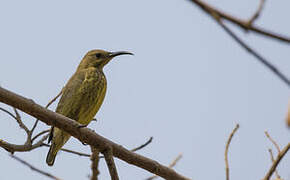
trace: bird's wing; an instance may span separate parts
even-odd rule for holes
[[[77,115],[79,111],[80,107],[80,103],[81,95],[80,90],[84,80],[85,80],[85,72],[83,71],[79,71],[81,72],[76,72],[70,79],[66,85],[63,90],[63,93],[61,98],[56,109],[56,112],[61,114],[72,119],[77,120]]]
[[[78,90],[82,84],[85,78],[85,72],[76,72],[69,80],[65,86],[62,90],[62,95],[58,104],[57,109],[56,107],[56,112],[73,119],[75,119],[77,113],[73,113],[73,111],[69,109],[70,105],[70,104],[78,102],[77,99],[75,101],[74,98],[77,98]],[[49,144],[53,137],[54,127],[54,126],[52,126],[50,132],[49,139],[48,137],[48,142]],[[77,109],[74,110],[77,111]]]
[[[94,116],[97,111],[102,103],[105,95],[106,87],[106,81],[105,77],[101,71],[96,70],[96,68],[88,68],[75,74],[74,74],[65,87],[63,91],[63,94],[59,102],[57,107],[56,112],[75,120],[78,121],[83,118],[84,115],[89,116]],[[84,122],[79,122],[82,123]]]
[[[63,94],[59,102],[57,107],[56,112],[75,120],[82,124],[88,124],[93,118],[99,109],[103,101],[105,95],[106,89],[106,81],[105,76],[94,68],[88,68],[88,69],[77,72],[73,75],[66,85],[63,90]],[[52,136],[48,139],[51,140]],[[51,133],[54,131],[52,129]]]

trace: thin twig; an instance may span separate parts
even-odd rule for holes
[[[99,170],[98,171],[99,157],[99,151],[95,148],[91,147],[91,151],[92,153],[91,158],[90,158],[92,163],[91,164],[92,174],[90,179],[93,180],[98,180]]]
[[[270,157],[273,164],[275,160],[273,154],[272,149],[267,150],[269,151]],[[278,173],[277,168],[275,171],[276,179],[281,179],[281,177]]]
[[[30,132],[26,125],[22,122],[20,115],[15,107],[14,109],[13,107],[16,117],[15,115],[16,119],[16,120],[19,125],[27,134],[28,136]]]
[[[271,137],[267,131],[265,131],[265,134],[267,138],[271,141],[276,148],[278,152],[279,154],[281,150],[280,150],[279,146],[275,140]]]
[[[173,168],[182,157],[182,154],[179,154],[176,158],[176,160],[175,158],[169,166],[169,168]]]
[[[279,34],[271,32],[253,25],[249,26],[249,24],[247,21],[243,20],[240,19],[221,11],[217,9],[203,1],[197,0],[189,0],[192,2],[202,9],[205,12],[209,15],[212,16],[212,13],[214,13],[221,17],[221,18],[226,20],[238,26],[247,31],[251,31],[274,39],[279,40],[286,43],[290,43],[290,37],[283,36]]]
[[[281,160],[283,158],[290,148],[290,143],[288,143],[286,147],[284,147],[280,153],[279,152],[275,160],[267,173],[263,180],[269,180],[271,177],[273,173],[276,169],[276,168]]]
[[[108,167],[111,178],[111,180],[119,180],[118,174],[117,172],[117,168],[116,168],[113,156],[112,148],[110,147],[109,147],[103,152],[102,152],[105,158],[107,166]]]
[[[260,3],[258,8],[254,15],[250,18],[248,22],[249,26],[252,26],[253,22],[259,17],[263,9],[265,2],[265,0],[260,0]]]
[[[66,152],[74,154],[85,157],[91,157],[91,155],[89,154],[75,151],[63,148],[62,148],[59,150]],[[151,138],[145,143],[141,145],[140,146],[135,148],[130,151],[135,152],[145,147],[151,143],[153,139],[153,137],[149,137]],[[49,144],[43,143],[42,146],[49,147],[51,146]],[[105,157],[103,156],[98,157],[101,159],[102,159]]]
[[[0,107],[0,110],[6,113],[16,120],[17,119],[16,116],[7,110],[3,108]]]
[[[46,106],[45,108],[48,108],[53,102],[57,100],[57,99],[62,93],[62,89],[57,95],[56,97],[55,97],[50,101],[49,102]],[[32,135],[39,121],[39,119],[36,119],[36,120],[30,132],[31,132],[31,136]]]
[[[145,147],[152,142],[153,138],[154,137],[150,137],[150,138],[147,142],[143,144],[138,147],[135,148],[130,151],[135,152]]]
[[[37,168],[33,166],[27,162],[23,160],[18,157],[11,154],[10,156],[14,159],[29,167],[30,169],[39,173],[45,176],[55,180],[59,180],[61,179],[51,174]]]
[[[182,157],[182,154],[179,154],[170,164],[168,167],[171,168],[173,168]],[[148,178],[145,179],[147,180],[152,180],[160,176],[154,175]]]
[[[0,107],[0,110],[6,113],[16,120],[20,127],[25,130],[26,133],[29,131],[27,127],[24,125],[18,112],[16,109],[17,108],[13,108],[15,112],[16,115],[12,114],[12,113],[5,109]]]
[[[228,152],[231,141],[234,135],[238,129],[239,128],[239,124],[238,123],[231,133],[227,141],[224,155],[225,157],[226,174],[226,180],[229,180],[229,167],[228,156]]]
[[[289,100],[288,106],[288,110],[286,119],[286,123],[289,129],[290,127],[290,102]]]
[[[91,155],[89,154],[79,152],[67,149],[63,148],[62,148],[59,150],[66,152],[74,154],[81,156],[87,157],[91,157]],[[45,143],[41,143],[43,144],[40,146],[50,147],[50,145]]]
[[[216,15],[213,15],[218,23],[232,38],[246,50],[255,57],[256,57],[256,59],[266,67],[273,73],[289,87],[290,87],[290,80],[272,64],[267,60],[259,54],[256,52],[251,48],[244,42],[235,34],[223,23],[218,15],[219,14],[214,14]]]
[[[46,106],[45,108],[48,108],[53,102],[57,100],[58,97],[62,94],[62,90],[56,95],[58,96],[56,96],[50,101],[49,102]]]
[[[25,152],[30,151],[39,147],[42,146],[43,141],[45,141],[47,139],[48,135],[47,135],[45,136],[44,136],[36,143],[32,145],[32,144],[26,142],[25,144],[21,145],[12,144],[5,141],[1,139],[0,140],[0,147],[4,148],[7,151],[13,154],[15,152]]]
[[[42,131],[36,135],[31,139],[32,144],[33,142],[33,141],[39,137],[40,136],[48,132],[50,132],[50,130],[46,130]]]

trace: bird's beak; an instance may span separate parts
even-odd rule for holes
[[[135,55],[133,53],[126,51],[116,51],[118,52],[113,52],[109,53],[109,57],[112,58],[113,58],[120,55]]]

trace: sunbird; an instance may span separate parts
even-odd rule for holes
[[[103,50],[91,50],[84,56],[82,60],[78,66],[76,71],[69,80],[62,90],[62,95],[56,109],[56,112],[72,119],[84,125],[87,125],[91,122],[98,111],[104,99],[106,93],[107,83],[106,78],[103,72],[103,67],[115,57],[121,55],[133,55],[133,53],[125,51],[112,52],[108,52]],[[64,131],[63,131],[56,127],[51,128],[50,136],[48,142],[52,142],[49,151],[47,155],[46,162],[49,166],[53,166],[57,153],[62,147],[69,139],[71,135]]]

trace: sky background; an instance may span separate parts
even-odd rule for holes
[[[227,138],[236,124],[240,123],[240,128],[234,138],[230,147],[229,158],[231,179],[262,179],[271,165],[268,148],[274,148],[264,134],[265,129],[283,147],[290,141],[290,131],[286,127],[285,120],[290,89],[230,38],[211,18],[187,0],[154,0],[140,1],[128,0],[118,1],[108,0],[104,1],[96,0],[79,1],[73,0],[55,1],[57,0],[43,1],[30,0],[22,1],[0,1],[0,50],[0,86],[32,99],[37,103],[45,106],[49,100],[55,97],[75,70],[85,53],[92,49],[104,49],[110,51],[127,50],[133,52],[135,56],[119,56],[104,68],[108,83],[106,98],[96,117],[99,121],[91,123],[89,127],[101,135],[130,149],[140,145],[153,136],[153,143],[138,152],[167,166],[181,152],[183,157],[174,168],[179,173],[196,180],[225,178],[224,151]],[[87,179],[91,172],[89,158],[81,157],[63,152],[58,153],[54,167],[48,167],[45,162],[48,149],[43,147],[31,152],[15,154],[34,165],[63,179]],[[289,45],[251,33],[246,33],[231,25],[229,26],[250,45],[268,59],[290,78]],[[256,23],[264,28],[290,36],[290,26],[288,22],[290,1],[267,1],[262,14]],[[48,178],[32,171],[27,167],[12,159],[5,150],[0,149],[0,179],[19,179],[24,177],[32,180]],[[250,18],[258,6],[259,1],[245,0],[234,1],[224,0],[207,0],[207,2],[243,19]],[[0,138],[12,143],[21,144],[25,141],[24,133],[13,120],[4,113],[0,113],[1,124],[0,131]],[[116,159],[120,179],[136,180],[152,176],[148,172]],[[290,180],[290,154],[288,153],[278,167],[280,175],[286,180]],[[83,152],[91,151],[72,137],[64,147]],[[103,159],[100,164],[100,179],[109,179],[108,171]],[[31,126],[35,120],[21,112],[24,122]],[[37,130],[40,131],[49,128],[42,122]],[[55,110],[56,103],[50,109]]]

